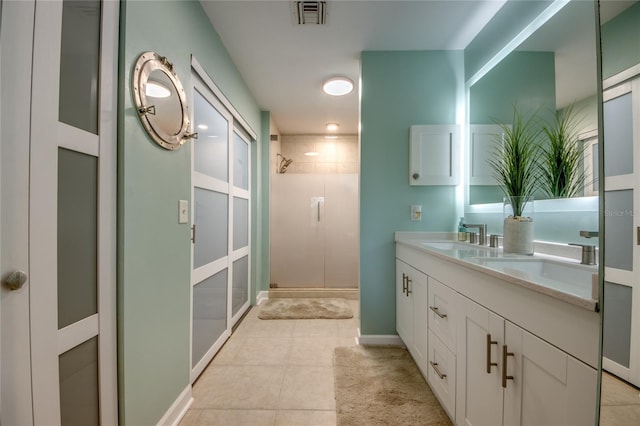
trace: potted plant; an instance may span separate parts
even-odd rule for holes
[[[541,157],[540,186],[542,191],[550,198],[566,198],[579,196],[583,190],[585,181],[585,175],[583,165],[583,159],[584,149],[581,145],[578,138],[578,121],[572,104],[562,111],[556,111],[553,121],[542,123],[542,128],[546,141],[541,147]]]
[[[511,126],[504,124],[499,124],[503,132],[501,139],[495,146],[494,155],[488,162],[494,172],[494,176],[505,196],[505,214],[503,234],[503,246],[505,252],[524,254],[533,254],[533,218],[524,215],[526,205],[533,201],[533,194],[537,188],[536,183],[539,174],[538,165],[539,146],[538,141],[541,132],[540,128],[536,126],[535,113],[526,120],[516,106],[514,107],[513,122]]]

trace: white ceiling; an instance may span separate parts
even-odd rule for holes
[[[364,50],[408,50],[463,49],[504,3],[500,0],[480,1],[390,1],[364,0],[356,1],[334,0],[328,3],[327,25],[322,26],[294,25],[292,1],[212,1],[202,0],[201,3],[260,107],[271,112],[272,117],[282,134],[326,134],[325,123],[336,122],[340,124],[339,134],[356,134],[358,130],[358,90],[342,97],[332,97],[321,92],[322,83],[331,76],[344,75],[358,83],[360,52]]]
[[[322,26],[294,24],[293,2],[286,0],[231,1],[201,0],[204,9],[241,74],[262,110],[269,111],[281,134],[326,134],[325,124],[331,122],[340,123],[339,134],[358,134],[358,89],[342,98],[325,95],[321,90],[322,83],[330,77],[342,75],[353,79],[358,85],[360,52],[364,50],[418,50],[463,49],[504,4],[505,0],[415,0],[411,1],[391,0],[333,0],[328,2],[327,24]],[[559,25],[555,30],[556,35],[561,32],[574,35],[549,49],[559,48],[557,70],[564,82],[558,83],[559,105],[572,97],[574,90],[585,92],[594,85],[579,81],[575,70],[587,69],[585,60],[596,60],[576,53],[582,49],[593,31],[581,33],[580,27]],[[561,40],[558,35],[529,43],[542,50],[544,44]],[[634,2],[607,1],[615,10],[617,4]],[[595,81],[595,74],[586,76],[584,80]],[[573,90],[569,85],[578,85]]]

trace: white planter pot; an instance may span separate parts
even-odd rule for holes
[[[534,254],[533,239],[534,234],[533,221],[530,217],[517,217],[510,216],[504,219],[503,240],[503,250],[507,253],[513,253],[530,255]]]

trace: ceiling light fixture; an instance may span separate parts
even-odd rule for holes
[[[326,139],[338,139],[338,136],[334,135],[329,135],[327,136],[323,137]]]
[[[208,125],[204,124],[201,124],[197,125],[197,128],[201,130],[206,130],[208,129]]]
[[[339,127],[340,126],[336,123],[327,123],[326,125],[326,129],[329,131],[336,131]]]
[[[352,80],[346,77],[337,77],[327,80],[323,85],[323,91],[328,94],[334,96],[342,96],[347,94],[351,92],[354,88],[354,84]]]
[[[308,151],[310,152],[305,152],[304,155],[307,156],[314,157],[319,155],[319,153],[315,151]]]

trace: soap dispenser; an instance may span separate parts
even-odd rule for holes
[[[460,220],[458,226],[458,241],[466,241],[467,239],[467,231],[465,227],[464,226],[464,217],[460,217]]]

